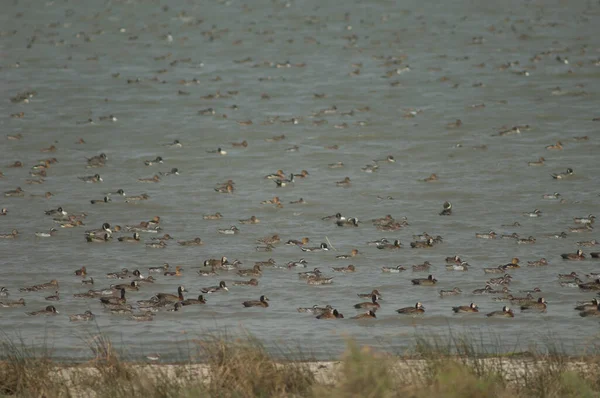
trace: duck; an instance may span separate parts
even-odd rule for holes
[[[8,212],[7,208],[1,208],[0,211],[0,216],[5,216],[9,213]]]
[[[569,253],[561,254],[562,259],[567,260],[578,260],[580,261],[585,259],[585,256],[582,250],[580,249],[579,249],[575,252],[577,253]]]
[[[565,172],[563,173],[552,173],[551,176],[555,179],[559,180],[564,179],[574,174],[574,172],[572,168],[567,168]]]
[[[566,281],[559,282],[559,285],[562,287],[575,288],[579,288],[582,283],[583,285],[583,281],[578,278],[574,278]]]
[[[44,315],[54,315],[59,314],[59,312],[54,306],[50,305],[41,310],[32,312],[27,312],[26,314],[31,316]]]
[[[396,312],[400,314],[411,315],[420,315],[424,313],[425,312],[425,308],[422,304],[421,302],[417,302],[414,307],[406,307],[396,310]]]
[[[274,234],[274,235],[258,239],[257,240],[258,243],[263,243],[268,245],[272,245],[280,242],[280,238],[278,234]]]
[[[511,261],[510,263],[503,265],[500,266],[502,270],[515,269],[520,268],[519,261],[520,261],[518,258],[514,257]]]
[[[247,281],[236,281],[232,282],[232,285],[235,286],[258,286],[259,282],[256,278],[253,278]]]
[[[456,287],[455,287],[451,290],[440,290],[439,294],[441,298],[442,297],[452,296],[459,295],[463,292],[462,291],[460,288]]]
[[[307,204],[307,200],[306,202],[301,196],[298,200],[291,201],[288,203],[293,204]]]
[[[351,186],[351,182],[349,177],[345,177],[343,180],[339,181],[336,182],[336,186],[343,187],[347,187]]]
[[[532,236],[527,237],[529,238],[523,238],[517,239],[517,244],[534,244],[536,243],[536,239]]]
[[[317,275],[319,276],[309,276],[307,279],[307,284],[310,285],[329,285],[333,283],[333,277],[325,277],[321,275]]]
[[[533,311],[546,312],[547,307],[547,303],[545,299],[546,298],[541,297],[536,301],[538,302],[534,302],[522,305],[520,308],[522,312],[525,311]]]
[[[251,269],[240,269],[237,271],[237,275],[242,276],[251,276],[258,277],[262,276],[262,270],[260,265],[253,265],[255,266]]]
[[[89,309],[82,314],[69,315],[69,319],[71,322],[80,321],[91,321],[95,320],[95,316]]]
[[[439,215],[444,216],[448,216],[452,215],[452,206],[451,202],[447,201],[445,202],[444,202],[442,211],[439,214]]]
[[[411,248],[430,248],[434,246],[434,239],[430,237],[425,241],[414,241],[410,243]]]
[[[91,230],[85,231],[85,235],[87,236],[106,235],[110,235],[112,234],[112,230],[110,228],[110,224],[105,222],[106,223],[103,223],[100,229],[95,230]]]
[[[558,141],[553,145],[549,145],[545,147],[548,150],[562,150],[563,148],[562,142]]]
[[[496,239],[497,235],[494,231],[490,231],[489,233],[476,233],[476,238],[483,239]]]
[[[0,302],[0,306],[6,308],[10,308],[14,307],[25,306],[25,300],[22,298],[18,299],[20,300],[12,301],[4,301]]]
[[[593,230],[593,229],[592,225],[588,224],[586,224],[580,227],[568,227],[569,231],[574,233],[589,232]]]
[[[147,311],[137,314],[131,314],[129,317],[130,320],[141,322],[153,321],[154,317],[153,313],[149,311]]]
[[[309,172],[307,170],[303,170],[298,174],[292,174],[297,178],[307,178],[305,177],[309,176]]]
[[[103,243],[107,242],[113,238],[108,234],[103,234],[105,235],[95,236],[87,236],[85,237],[87,242],[92,243]]]
[[[600,278],[597,279],[591,282],[583,283],[579,283],[578,286],[580,289],[585,290],[600,290]]]
[[[218,286],[214,286],[205,288],[202,288],[201,291],[202,293],[207,294],[214,293],[222,291],[229,291],[228,287],[226,285],[225,281],[220,281]]]
[[[90,158],[86,158],[88,165],[87,167],[90,168],[99,167],[103,167],[108,159],[106,154],[105,153],[101,153],[101,154],[94,156]]]
[[[291,261],[286,264],[289,269],[296,267],[297,268],[306,268],[308,264],[308,262],[303,258],[302,258],[297,261]]]
[[[87,183],[94,183],[103,182],[103,180],[99,174],[96,174],[92,176],[77,177],[81,180]]]
[[[332,163],[328,164],[328,167],[333,169],[334,168],[342,168],[344,167],[344,163],[342,162],[334,162],[336,163]]]
[[[62,207],[58,207],[57,209],[46,210],[45,213],[47,215],[58,215],[65,216],[69,214],[65,211],[64,211]]]
[[[300,247],[301,250],[305,252],[313,252],[324,251],[328,251],[329,249],[328,245],[325,243],[321,243],[320,246],[316,247],[306,247],[304,246]]]
[[[226,268],[226,267],[229,263],[227,257],[223,256],[219,259],[209,259],[204,261],[203,265],[206,266],[213,266],[222,268]]]
[[[528,162],[528,166],[540,166],[544,165],[545,160],[544,157],[540,157],[537,161],[532,161]]]
[[[129,283],[119,284],[111,284],[109,288],[117,291],[126,290],[133,291],[137,291],[139,290],[139,286],[137,282],[133,281]]]
[[[543,194],[542,197],[543,199],[552,200],[556,200],[560,199],[561,195],[560,193],[556,192],[549,194]]]
[[[167,271],[169,271],[168,270],[170,266],[168,263],[165,263],[161,266],[153,267],[149,267],[148,270],[149,273],[161,273]]]
[[[189,305],[206,304],[206,301],[203,295],[199,295],[197,299],[189,299],[183,300],[180,302],[179,303],[183,306]]]
[[[415,265],[412,266],[413,271],[418,272],[424,271],[428,271],[429,270],[431,265],[429,261],[426,261],[421,264]]]
[[[486,284],[493,286],[496,285],[505,285],[510,284],[511,280],[512,280],[512,276],[508,274],[506,274],[501,277],[495,278],[491,278]]]
[[[395,239],[392,243],[388,243],[387,239],[385,239],[385,242],[380,242],[376,243],[376,245],[377,249],[384,250],[396,250],[401,248],[401,242],[399,239]]]
[[[124,268],[122,270],[118,272],[108,273],[106,275],[107,278],[112,279],[122,279],[128,276],[129,272],[128,269]]]
[[[287,241],[286,244],[287,245],[298,246],[302,246],[308,244],[310,241],[311,240],[307,237],[305,237],[299,240],[292,239]]]
[[[593,239],[594,240],[584,241],[580,241],[576,242],[577,245],[581,247],[592,247],[597,245],[600,244],[597,240]]]
[[[461,262],[463,263],[457,264],[448,264],[446,265],[446,269],[452,271],[468,271],[470,265],[465,261]]]
[[[173,168],[168,171],[159,171],[159,176],[163,176],[178,175],[180,174],[180,172],[178,168]]]
[[[255,262],[255,265],[258,265],[262,267],[265,266],[272,266],[276,265],[276,261],[272,258],[267,259],[269,260],[263,261],[259,261]]]
[[[54,279],[49,282],[37,285],[29,286],[31,287],[20,288],[19,291],[24,292],[30,292],[54,288],[52,289],[57,289],[59,285],[57,280],[55,279]]]
[[[162,274],[165,276],[178,276],[176,277],[182,276],[182,267],[178,265],[178,266],[175,267],[175,271],[166,271]]]
[[[194,239],[186,241],[178,241],[178,244],[182,246],[200,246],[204,244],[204,243],[200,237],[199,237],[194,238]]]
[[[354,308],[358,309],[363,308],[374,308],[376,309],[380,308],[380,304],[378,303],[378,299],[379,295],[377,294],[372,294],[371,297],[371,301],[367,302],[362,302],[354,305]]]
[[[553,239],[563,239],[568,237],[567,233],[563,231],[563,232],[558,233],[550,234],[545,235],[545,237]]]
[[[333,319],[342,319],[345,317],[336,309],[328,309],[328,310],[321,312],[318,316],[317,314],[316,319],[326,319],[324,320]]]
[[[352,249],[350,253],[348,254],[338,255],[337,254],[336,259],[349,259],[355,257],[359,255],[359,253],[358,249]]]
[[[19,234],[18,230],[14,229],[10,232],[12,233],[0,234],[0,239],[12,239],[16,238]]]
[[[430,176],[423,179],[421,180],[424,182],[432,182],[437,181],[439,180],[438,176],[434,173],[433,172]]]
[[[353,217],[352,217],[345,220],[340,220],[336,221],[336,225],[340,227],[357,227],[359,226],[359,222],[357,218]]]
[[[10,295],[8,289],[5,287],[1,287],[0,290],[0,297],[8,297]]]
[[[272,204],[277,206],[278,207],[282,206],[281,202],[278,196],[276,196],[269,200],[267,200],[261,201],[260,204]]]
[[[369,311],[355,316],[350,319],[372,319],[376,318],[376,315],[374,310],[369,310]]]
[[[175,139],[172,143],[166,144],[165,145],[165,146],[173,148],[182,148],[183,146],[181,142],[177,139]]]
[[[471,303],[467,306],[462,306],[452,307],[452,311],[455,313],[475,313],[479,312],[478,306],[473,303]]]
[[[600,258],[600,252],[591,252],[590,254],[591,258]]]
[[[138,178],[138,182],[145,183],[156,183],[160,182],[160,176],[157,174],[156,173],[153,177],[147,178]]]
[[[203,215],[203,219],[206,220],[215,220],[220,219],[223,217],[221,213],[219,212],[214,213],[216,214],[207,214]]]
[[[57,231],[57,229],[55,228],[51,228],[49,231],[45,232],[35,232],[35,236],[38,237],[51,237],[55,235]]]
[[[159,293],[154,296],[158,301],[171,302],[176,302],[183,301],[184,299],[183,292],[187,292],[187,291],[184,286],[179,286],[177,289],[177,295],[168,293]]]
[[[22,197],[24,196],[24,192],[21,187],[18,187],[14,190],[5,191],[4,194],[5,197]]]
[[[245,301],[242,303],[244,307],[269,307],[269,303],[268,302],[269,300],[265,295],[261,295],[259,299],[260,300],[253,300]]]
[[[248,142],[245,140],[241,141],[243,142],[233,142],[231,143],[232,147],[246,147],[248,146]]]
[[[134,243],[138,243],[140,240],[140,235],[138,232],[134,232],[132,236],[130,237],[119,237],[118,240],[119,242]]]
[[[144,164],[147,166],[151,166],[155,164],[161,164],[163,163],[163,159],[161,156],[157,156],[154,160],[148,160],[144,161]]]
[[[344,221],[347,219],[341,215],[342,214],[338,212],[333,215],[326,216],[321,218],[321,220],[327,221],[332,220],[340,221]]]
[[[510,317],[510,318],[514,317],[514,313],[513,312],[508,306],[504,306],[501,311],[496,311],[486,314],[487,317]]]
[[[130,196],[124,201],[127,203],[137,202],[140,201],[147,200],[151,197],[148,194],[144,193],[143,194],[134,196]]]
[[[406,268],[401,265],[397,265],[399,266],[391,267],[384,266],[381,268],[383,273],[398,273],[402,272],[406,270]]]
[[[309,271],[303,272],[298,273],[299,279],[308,279],[308,278],[321,276],[322,273],[321,272],[318,267],[317,269],[316,266],[313,271]]]
[[[590,309],[582,311],[578,314],[582,317],[595,317],[600,316],[600,305],[599,305],[594,309]]]
[[[538,209],[533,210],[535,211],[529,212],[525,212],[524,211],[523,216],[528,217],[534,218],[543,216],[542,215],[542,212]]]
[[[574,310],[583,311],[594,310],[598,308],[599,303],[598,299],[594,298],[589,302],[582,303],[573,309],[576,309]]]
[[[538,260],[532,261],[528,261],[528,266],[533,267],[545,266],[549,264],[547,260],[545,258],[541,258]]]
[[[206,151],[207,153],[223,155],[227,155],[227,151],[224,150],[220,147],[215,150],[210,150]]]
[[[105,196],[103,199],[95,200],[90,200],[90,203],[93,204],[103,204],[112,202],[112,200],[109,196]]]
[[[275,173],[266,175],[264,178],[267,179],[273,179],[271,180],[280,179],[284,179],[285,177],[285,176],[284,172],[280,169],[281,170],[277,170]]]
[[[76,276],[80,276],[83,277],[87,275],[87,270],[85,266],[82,266],[81,268],[74,271],[74,273]]]
[[[412,279],[411,281],[413,285],[430,286],[434,285],[437,283],[437,279],[434,278],[433,275],[429,275],[428,278],[422,278]]]
[[[277,184],[276,185],[278,188],[285,187],[295,182],[295,177],[293,173],[291,173],[289,179],[282,178],[276,179],[273,181]]]
[[[577,224],[584,224],[582,225],[592,224],[595,222],[595,218],[597,218],[593,215],[591,214],[587,217],[574,217],[574,222]]]
[[[260,220],[254,215],[247,219],[242,219],[238,221],[242,224],[256,224],[260,223]]]
[[[151,242],[145,243],[145,246],[149,248],[155,248],[162,249],[166,247],[168,245],[163,241],[160,241],[156,242]]]
[[[230,228],[220,229],[218,229],[218,233],[223,234],[231,235],[239,233],[240,230],[235,226],[231,226]]]

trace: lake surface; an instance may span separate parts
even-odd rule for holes
[[[598,338],[598,318],[581,318],[573,308],[577,300],[590,300],[597,293],[559,286],[557,274],[575,271],[582,275],[600,271],[599,260],[563,261],[559,254],[576,252],[577,242],[599,238],[596,232],[570,233],[574,218],[598,213],[599,193],[598,135],[600,111],[600,43],[597,26],[600,4],[590,1],[510,1],[498,5],[468,1],[439,3],[374,1],[369,2],[257,1],[242,6],[236,2],[83,1],[7,1],[0,17],[0,140],[2,193],[22,186],[25,197],[0,197],[9,214],[0,217],[0,234],[19,230],[17,239],[0,239],[0,283],[10,291],[9,300],[25,299],[26,307],[1,308],[2,332],[27,344],[51,346],[58,358],[83,358],[90,355],[85,339],[101,331],[134,357],[159,351],[165,360],[187,358],[188,341],[214,333],[248,331],[272,347],[299,345],[320,360],[338,356],[349,336],[372,346],[401,352],[413,346],[415,336],[470,332],[503,350],[525,349],[553,334],[565,351],[580,353]],[[142,271],[166,263],[183,266],[183,277],[156,276],[157,281],[127,295],[130,303],[185,286],[189,298],[225,279],[231,291],[207,295],[207,305],[186,307],[180,312],[158,312],[152,322],[137,322],[105,312],[98,300],[72,297],[89,289],[73,271],[85,265],[97,289],[116,283],[104,275],[124,268]],[[521,313],[516,304],[514,319],[489,319],[483,315],[509,303],[470,294],[492,277],[481,269],[507,263],[517,256],[523,268],[512,271],[511,294],[538,286],[549,303],[546,314]],[[208,278],[196,274],[206,258],[240,259],[243,269],[272,257],[279,266],[302,258],[335,279],[333,285],[309,286],[296,275],[302,270],[264,269],[258,287],[231,287],[235,271]],[[144,246],[155,235],[143,232],[141,244],[120,243],[116,237],[132,235],[124,230],[106,244],[87,243],[83,231],[108,223],[122,226],[136,224],[160,215],[162,231],[174,237],[163,250]],[[384,298],[375,320],[352,320],[359,294],[379,289]],[[43,212],[61,206],[70,214],[86,213],[85,226],[64,230]],[[327,323],[295,309],[329,303],[347,318]],[[309,176],[281,189],[263,176],[280,169],[287,174],[308,170]],[[57,157],[42,185],[26,184],[32,166],[49,157]],[[328,240],[337,251],[306,253],[284,242],[308,236],[312,247]],[[411,224],[395,232],[378,231],[370,220],[390,214]],[[60,302],[43,300],[54,291],[19,292],[19,288],[53,280],[59,280]],[[536,244],[518,244],[512,239],[476,240],[475,234],[492,231],[536,238]],[[411,265],[430,261],[437,286],[413,286],[410,279],[428,276],[426,272],[412,272]],[[410,249],[413,234],[441,235],[444,242],[427,249]],[[358,228],[343,228],[321,218],[338,212],[361,221]],[[468,272],[446,271],[444,258],[457,254],[472,266]],[[402,240],[402,250],[380,250],[365,243],[383,237]],[[282,239],[272,252],[256,252],[257,239],[276,234]],[[419,302],[427,308],[419,319],[398,315],[395,310]],[[270,308],[244,308],[241,303],[264,294],[270,298]],[[96,323],[72,323],[67,316],[89,310],[96,314]],[[181,175],[164,177],[154,185],[137,181],[177,167]],[[451,306],[477,304],[481,313],[454,316]],[[86,159],[104,152],[108,158],[103,168],[86,168]],[[93,206],[90,202],[122,188],[128,197],[112,195],[112,203]],[[54,316],[25,315],[53,303],[61,314]],[[234,194],[216,193],[213,187],[230,179],[235,182]],[[367,173],[361,168],[391,154],[396,163],[380,162],[377,172]],[[401,265],[409,269],[401,274],[383,274],[380,267]],[[201,247],[179,247],[176,240],[203,239]],[[462,295],[440,298],[438,290],[460,287]],[[330,268],[355,264],[356,273],[336,274]],[[13,96],[34,90],[28,103],[10,101]],[[77,177],[101,174],[103,183],[85,183]],[[144,193],[151,198],[135,205],[123,199]],[[446,200],[453,204],[453,216],[438,216]],[[559,181],[550,176],[573,167],[574,175]],[[225,236],[216,230],[236,225],[241,233]],[[280,197],[283,208],[259,203],[275,196]],[[335,259],[355,248],[361,252],[355,259]],[[59,229],[51,238],[37,238],[34,232]],[[550,262],[547,267],[526,267],[543,256]],[[519,134],[499,136],[498,132],[524,125]],[[254,214],[261,222],[253,226],[238,223]],[[543,194],[558,192],[565,201],[542,199]],[[146,167],[145,163],[158,155],[165,163]],[[223,213],[221,220],[204,220],[203,214]],[[545,234],[568,232],[564,239],[545,238]],[[547,159],[542,167],[527,167],[541,156]],[[335,185],[347,176],[351,181],[349,188]],[[544,149],[561,140],[563,150]],[[232,147],[231,143],[245,140],[248,147]],[[536,208],[542,217],[523,217]],[[267,139],[284,134],[284,140],[269,143]],[[164,146],[178,139],[182,148]],[[222,147],[227,156],[208,152]],[[214,116],[197,113],[213,107]],[[440,180],[423,182],[433,172]],[[57,152],[40,153],[53,144]],[[50,199],[33,196],[53,192]],[[98,119],[113,114],[117,121]],[[7,167],[20,160],[23,168]],[[302,197],[306,204],[289,204]],[[341,161],[344,168],[327,167]],[[502,227],[518,221],[521,227]],[[21,140],[6,139],[20,133]]]

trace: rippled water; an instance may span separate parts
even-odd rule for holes
[[[29,344],[49,344],[59,357],[88,355],[85,338],[99,329],[135,355],[156,351],[175,359],[187,340],[218,330],[238,331],[241,327],[265,340],[269,346],[299,343],[320,359],[338,355],[348,335],[369,344],[399,351],[412,345],[415,333],[447,335],[450,331],[474,331],[493,343],[499,335],[505,349],[524,348],[551,332],[571,351],[580,351],[580,343],[597,337],[598,320],[582,319],[572,308],[577,300],[591,299],[593,294],[558,286],[557,273],[600,271],[598,261],[563,262],[559,254],[577,250],[576,242],[596,238],[596,233],[568,233],[567,239],[547,239],[544,234],[566,232],[576,218],[598,211],[598,122],[600,45],[594,22],[600,14],[598,2],[516,1],[496,5],[467,1],[438,4],[382,1],[345,3],[254,1],[243,7],[235,2],[212,2],[198,6],[183,2],[23,2],[5,3],[0,19],[1,125],[3,135],[23,134],[20,141],[1,139],[1,191],[24,187],[25,198],[1,198],[9,214],[0,218],[0,233],[21,232],[16,240],[0,240],[0,283],[9,289],[11,301],[24,297],[27,307],[1,309],[3,333],[20,336]],[[182,278],[160,276],[157,282],[129,295],[130,302],[185,285],[191,298],[203,287],[238,279],[233,272],[202,278],[195,273],[205,259],[223,256],[242,260],[244,269],[271,257],[280,265],[302,258],[331,275],[330,266],[356,265],[356,274],[336,274],[333,286],[307,286],[292,270],[266,269],[258,287],[232,287],[229,293],[208,295],[208,305],[188,307],[178,313],[159,312],[152,323],[140,323],[104,312],[97,300],[75,299],[72,294],[88,290],[72,272],[85,264],[99,289],[113,283],[103,275],[124,268],[145,270],[166,263],[185,267]],[[489,279],[480,268],[507,263],[515,255],[525,262],[547,257],[549,267],[513,270],[512,292],[539,286],[549,303],[547,314],[521,314],[518,310],[514,319],[486,319],[484,313],[502,308],[503,303],[469,294]],[[86,244],[83,232],[108,222],[112,225],[136,224],[159,214],[164,231],[181,240],[202,237],[203,247],[181,247],[172,241],[163,250],[117,242]],[[358,294],[376,288],[385,296],[376,321],[319,321],[295,308],[329,303],[351,318]],[[256,239],[276,233],[285,241],[308,236],[314,246],[329,239],[338,252],[302,253],[298,247],[280,245],[271,253],[255,252]],[[57,278],[60,282],[59,316],[31,318],[23,313],[45,307],[50,292],[20,293],[18,288]],[[53,238],[36,238],[34,233],[56,226],[43,211],[60,206],[72,214],[86,212],[85,228],[61,229]],[[418,264],[428,260],[438,281],[438,287],[411,286],[410,280],[424,273],[382,274],[380,267]],[[129,205],[118,196],[108,205],[91,205],[89,201],[121,188],[130,196],[147,192],[151,200]],[[369,220],[388,214],[407,218],[411,225],[395,232],[379,232]],[[311,174],[285,189],[262,177],[278,169]],[[537,237],[535,245],[518,245],[512,240],[479,240],[474,233],[492,231]],[[27,185],[31,165],[48,157],[57,157],[42,185]],[[425,232],[445,238],[432,249],[409,249],[412,235]],[[362,220],[359,228],[341,228],[320,218],[338,212]],[[473,266],[469,272],[446,272],[443,259],[456,253]],[[383,237],[401,240],[405,248],[390,252],[367,246],[366,242]],[[417,320],[396,315],[395,309],[415,304],[423,301],[427,314]],[[136,179],[177,167],[182,175],[165,177],[157,184],[141,184]],[[70,323],[67,316],[90,309],[97,315],[97,325]],[[270,309],[244,309],[240,303],[264,294],[270,296]],[[477,302],[482,315],[452,316],[451,307]],[[104,152],[109,156],[105,168],[87,170],[85,158]],[[365,173],[360,167],[393,154],[397,163],[381,163],[377,173]],[[229,179],[236,181],[233,195],[215,193],[214,185]],[[25,90],[37,92],[28,104],[10,102],[10,98]],[[516,125],[530,125],[519,134],[499,137],[493,134]],[[554,181],[549,175],[569,167],[576,171],[568,180]],[[98,173],[105,179],[101,184],[85,184],[76,177]],[[461,296],[440,299],[438,289],[462,288]],[[217,229],[237,225],[242,232],[233,236],[217,234]],[[334,258],[357,247],[362,255],[347,261]],[[438,216],[444,201],[453,202],[452,217]],[[542,200],[543,193],[559,192],[566,202]],[[256,215],[261,224],[241,226],[237,220]],[[143,161],[162,155],[165,164],[147,167]],[[259,204],[277,195],[284,208]],[[202,215],[221,211],[223,220],[206,221]],[[544,147],[561,140],[565,150],[551,152]],[[542,155],[547,161],[541,168],[526,165]],[[538,208],[544,216],[530,219],[521,214]],[[348,175],[353,183],[348,189],[334,184]],[[178,149],[163,146],[176,138],[184,144]],[[313,115],[335,105],[338,111],[330,115]],[[232,148],[230,143],[248,140],[248,148]],[[227,149],[227,156],[206,153],[219,147]],[[435,183],[421,181],[433,172],[440,177]],[[54,154],[39,153],[51,144],[59,148]],[[197,111],[213,107],[215,116],[199,115]],[[273,143],[264,140],[283,133],[286,139]],[[332,170],[326,165],[340,161],[346,167]],[[30,196],[52,191],[50,200]],[[117,122],[98,120],[113,113]],[[447,125],[458,119],[463,123],[458,129]],[[19,159],[24,168],[6,167]],[[298,117],[298,125],[281,122]],[[288,204],[302,197],[307,204]],[[500,227],[518,221],[519,228]],[[219,99],[202,98],[219,92]],[[589,141],[572,140],[587,134]],[[23,119],[9,116],[24,111]]]

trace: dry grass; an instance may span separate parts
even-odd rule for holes
[[[191,349],[196,349],[203,360],[201,364],[151,365],[122,359],[107,339],[101,336],[89,340],[94,359],[82,364],[56,363],[50,360],[51,353],[44,350],[33,351],[20,342],[16,344],[6,340],[0,346],[0,395],[23,397],[142,397],[146,398],[195,397],[305,397],[309,398],[342,397],[412,397],[416,398],[437,397],[545,397],[600,397],[600,381],[597,375],[600,368],[600,356],[592,355],[576,358],[559,355],[555,347],[547,346],[543,353],[529,352],[525,355],[499,355],[489,351],[484,344],[476,346],[465,336],[448,340],[420,339],[411,354],[401,356],[378,352],[350,341],[340,363],[323,373],[317,364],[303,361],[299,353],[283,352],[286,361],[276,360],[257,339],[247,336],[233,340],[222,336],[208,338],[195,344]]]

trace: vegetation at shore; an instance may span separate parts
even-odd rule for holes
[[[519,355],[493,355],[465,338],[441,340],[420,338],[411,352],[400,356],[378,351],[349,340],[345,354],[336,363],[307,361],[297,353],[283,353],[287,360],[276,360],[258,340],[250,336],[236,339],[216,337],[195,342],[203,363],[153,364],[123,360],[108,340],[99,335],[89,346],[95,357],[86,363],[65,363],[52,361],[47,350],[36,351],[10,341],[0,342],[0,396],[33,397],[184,397],[387,397],[590,397],[600,396],[600,355],[566,357],[547,346],[544,353],[527,353]]]

